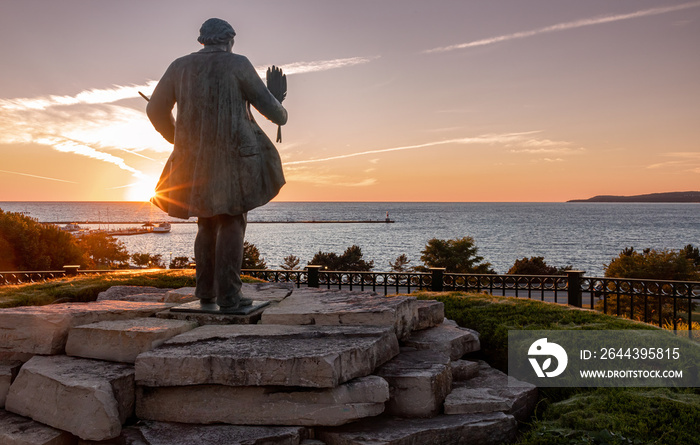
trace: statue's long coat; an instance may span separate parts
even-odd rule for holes
[[[240,214],[269,202],[285,183],[280,158],[274,145],[254,121],[249,108],[250,103],[263,115],[279,126],[287,122],[287,112],[268,90],[246,57],[207,47],[200,51],[177,59],[169,67],[155,89],[147,107],[147,114],[154,126],[175,147],[161,175],[153,202],[170,215],[178,218],[207,217],[222,214]],[[177,120],[173,122],[172,111],[177,102]]]

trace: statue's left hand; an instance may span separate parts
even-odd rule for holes
[[[287,91],[287,87],[286,76],[281,69],[275,66],[269,67],[266,74],[267,86],[269,90],[276,99],[281,103],[285,99]]]

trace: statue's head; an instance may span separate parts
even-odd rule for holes
[[[214,18],[210,18],[204,22],[200,28],[200,35],[197,40],[204,45],[215,45],[226,44],[232,41],[236,33],[230,24],[222,19]]]

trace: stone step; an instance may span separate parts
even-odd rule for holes
[[[151,317],[126,320],[104,321],[71,328],[69,332],[66,347],[66,354],[72,356],[128,363],[133,363],[138,355],[159,346],[168,339],[197,327],[197,323],[185,321],[161,319]]]
[[[120,438],[119,445],[189,445],[198,444],[205,445],[209,444],[234,445],[298,445],[309,435],[304,427],[239,426],[227,425],[192,425],[177,423],[142,421],[136,426],[125,428]]]
[[[433,300],[423,300],[418,299],[410,301],[412,302],[414,318],[412,322],[411,330],[422,330],[434,327],[440,325],[443,321],[445,317],[444,312],[444,303]]]
[[[102,321],[127,319],[151,316],[172,306],[172,304],[162,303],[134,302],[105,300],[105,301],[85,303],[69,303],[40,306],[30,306],[4,309],[0,309],[0,352],[9,352],[50,355],[63,353],[68,333],[71,327]]]
[[[468,380],[477,376],[478,375],[480,366],[478,362],[471,361],[465,360],[455,360],[450,363],[452,371],[452,378],[453,382],[458,382]]]
[[[404,419],[383,417],[361,421],[355,423],[334,428],[324,428],[316,430],[316,436],[328,445],[378,445],[461,444],[493,445],[507,443],[514,440],[517,432],[517,423],[513,416],[508,415],[500,413],[449,416],[443,415],[428,419]]]
[[[410,334],[417,307],[413,306],[412,302],[416,298],[403,296],[381,296],[371,292],[360,292],[306,288],[294,290],[292,294],[276,306],[265,310],[262,316],[262,324],[319,325],[336,326],[340,325],[369,326],[385,326],[392,327],[400,340]]]
[[[132,301],[142,301],[161,302],[165,301],[165,295],[173,289],[163,289],[150,286],[113,286],[105,291],[99,293],[96,300],[99,301],[109,300]]]
[[[17,377],[11,386],[6,402],[6,410],[68,432],[87,440],[104,440],[117,437],[120,433],[122,425],[133,412],[134,404],[134,372],[132,366],[115,363],[62,356],[36,356],[23,365]]]
[[[5,445],[76,445],[79,439],[68,432],[59,430],[32,420],[28,418],[16,415],[0,409],[0,444]]]
[[[386,414],[406,418],[420,417],[424,418],[433,417],[441,413],[445,398],[452,389],[452,373],[449,357],[439,352],[403,349],[399,355],[377,369],[374,373],[383,378],[388,382],[391,389],[391,397],[386,406]]]
[[[4,408],[7,394],[12,383],[16,377],[23,363],[20,361],[0,361],[0,408]]]
[[[296,326],[259,324],[250,325],[203,326],[170,339],[158,348],[141,354],[136,358],[136,381],[143,386],[173,386],[215,384],[234,386],[293,386],[323,388],[331,388],[354,378],[369,375],[380,365],[399,354],[398,342],[391,328],[366,326]]]
[[[421,350],[430,350],[443,353],[447,355],[453,360],[457,360],[468,353],[478,351],[480,347],[478,332],[468,329],[460,327],[455,323],[448,320],[439,325],[425,330],[413,332],[402,344],[405,346]]]
[[[455,387],[445,400],[444,405],[445,414],[461,414],[484,413],[499,411],[512,415],[519,420],[525,420],[531,413],[537,401],[537,387],[529,383],[519,381],[498,370],[491,367],[485,362],[479,361],[479,374],[472,379],[455,383]]]
[[[142,419],[201,424],[222,423],[240,425],[281,425],[326,426],[340,425],[368,417],[376,416],[384,412],[384,404],[389,398],[389,384],[377,375],[354,379],[334,388],[313,390],[294,388],[270,387],[238,387],[218,385],[202,385],[152,388],[138,386],[136,400],[136,416]]]

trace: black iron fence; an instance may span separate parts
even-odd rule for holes
[[[434,268],[427,272],[379,272],[329,271],[317,266],[308,266],[303,270],[243,270],[244,274],[272,282],[291,283],[298,287],[304,286],[379,292],[384,294],[409,293],[415,290],[484,292],[495,295],[511,296],[564,304],[601,311],[607,314],[622,316],[674,329],[693,330],[693,319],[700,321],[700,314],[695,313],[700,307],[700,282],[690,282],[642,279],[585,277],[583,271],[567,271],[565,275],[512,275],[447,273],[443,268]],[[108,273],[113,271],[82,271],[76,266],[65,266],[63,271],[0,272],[0,285],[31,283],[73,275]]]

